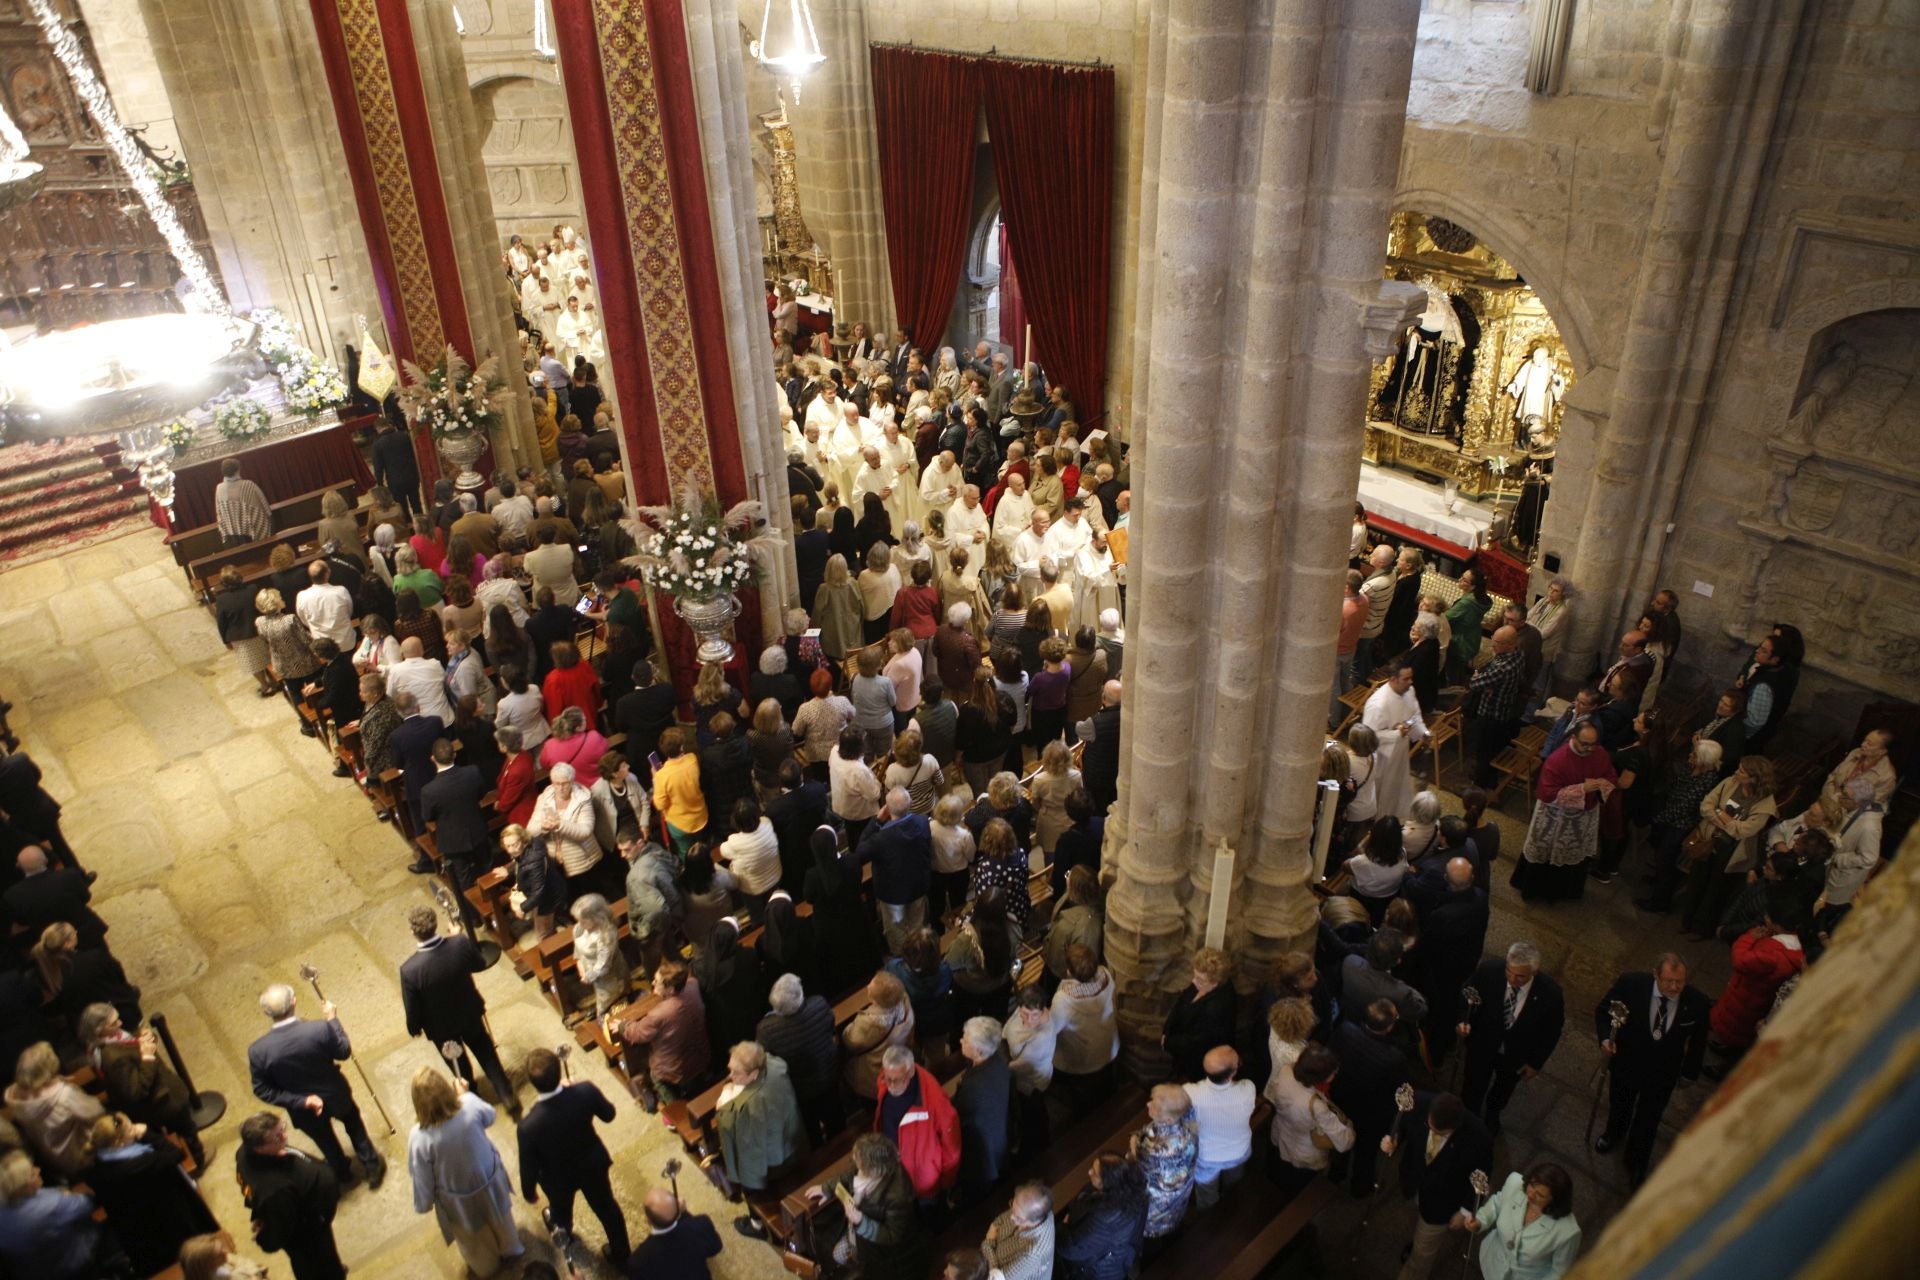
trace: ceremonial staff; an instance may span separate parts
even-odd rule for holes
[[[1467,1215],[1470,1221],[1476,1225],[1468,1229],[1468,1235],[1463,1257],[1463,1264],[1461,1274],[1463,1280],[1471,1269],[1474,1242],[1477,1236],[1478,1213],[1477,1209]],[[1490,1194],[1491,1184],[1488,1176],[1484,1171],[1476,1169],[1469,1174],[1469,1184],[1483,1206]]]
[[[478,937],[471,923],[448,888],[437,879],[430,883],[432,891],[440,908],[454,928],[464,933],[480,952],[484,968],[492,968],[500,959],[502,952],[498,944]]]
[[[357,1058],[350,1050],[347,1058],[354,1066],[388,1129],[389,1135],[397,1134],[397,1130],[386,1110],[378,1092],[374,1088]],[[323,1004],[328,1003],[319,985],[319,970],[311,964],[302,964],[298,976],[309,982],[316,996]]]
[[[1461,995],[1466,1008],[1462,1021],[1470,1026],[1482,1002],[1478,988],[1470,983],[1462,988]],[[1464,1097],[1465,1060],[1467,1055],[1467,1045],[1461,1044],[1459,1048],[1458,1080],[1455,1091],[1457,1095]]]
[[[1397,1153],[1403,1139],[1402,1129],[1405,1116],[1411,1112],[1415,1104],[1415,1096],[1412,1084],[1403,1082],[1395,1091],[1394,1099],[1396,1114],[1389,1134],[1382,1139],[1383,1150],[1389,1157]],[[1355,1242],[1353,1258],[1357,1260],[1360,1243],[1365,1237],[1365,1229],[1380,1199],[1378,1194],[1380,1182],[1377,1178],[1374,1185],[1369,1191],[1369,1199],[1362,1217],[1351,1233]]]
[[[1605,1087],[1605,1082],[1613,1064],[1613,1057],[1603,1054],[1603,1058],[1593,1077],[1592,1086],[1593,1097],[1586,1132],[1586,1140],[1591,1145]],[[1628,1019],[1628,1008],[1622,1000],[1610,1001],[1608,1011],[1610,1027],[1607,1043],[1616,1043],[1619,1031]]]

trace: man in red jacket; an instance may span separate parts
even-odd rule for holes
[[[935,1077],[914,1062],[911,1052],[903,1046],[892,1046],[882,1055],[881,1090],[876,1106],[873,1130],[892,1141],[899,1151],[902,1169],[908,1174],[918,1200],[924,1205],[931,1203],[955,1182],[960,1164],[960,1125],[957,1112]]]
[[[1709,1014],[1710,1047],[1727,1061],[1704,1069],[1708,1079],[1719,1080],[1738,1057],[1758,1038],[1760,1024],[1770,1012],[1781,985],[1805,969],[1806,954],[1797,929],[1803,912],[1787,884],[1775,884],[1769,896],[1766,919],[1734,941],[1732,949],[1733,973]]]

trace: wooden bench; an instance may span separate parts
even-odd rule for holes
[[[1518,783],[1524,797],[1531,799],[1534,779],[1542,764],[1536,749],[1532,752],[1515,744],[1503,749],[1495,758],[1493,765],[1500,778],[1488,799],[1490,807],[1498,807],[1505,790],[1512,783]]]
[[[328,492],[340,492],[352,509],[356,504],[358,486],[356,481],[347,480],[270,504],[273,526],[279,528],[315,523],[320,519],[322,502]],[[164,540],[179,567],[186,571],[193,561],[212,555],[224,549],[224,538],[216,523],[171,533]],[[188,572],[189,585],[193,585],[192,574]]]
[[[297,554],[305,556],[310,552],[317,556],[320,543],[317,520],[278,530],[264,539],[219,550],[191,561],[186,567],[190,585],[204,601],[211,598],[222,570],[229,566],[240,568],[244,575],[251,575],[252,571],[266,568],[274,549],[283,545],[293,548]],[[368,507],[351,508],[364,536],[366,522],[370,513]]]

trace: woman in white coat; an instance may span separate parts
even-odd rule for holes
[[[412,1099],[417,1119],[408,1139],[408,1159],[416,1214],[435,1213],[445,1240],[456,1245],[470,1271],[483,1278],[499,1273],[504,1261],[520,1257],[524,1251],[513,1217],[512,1183],[498,1151],[484,1131],[495,1123],[496,1109],[441,1072],[423,1066],[412,1080]]]
[[[1461,1213],[1455,1223],[1471,1231],[1487,1233],[1480,1247],[1480,1264],[1484,1280],[1556,1280],[1566,1274],[1580,1249],[1582,1231],[1572,1214],[1572,1184],[1569,1175],[1557,1164],[1542,1161],[1523,1173],[1511,1173],[1502,1187],[1471,1214]]]

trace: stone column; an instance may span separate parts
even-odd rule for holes
[[[684,0],[695,104],[698,111],[728,354],[732,366],[731,391],[749,493],[766,505],[769,520],[786,537],[786,547],[759,590],[762,636],[783,635],[781,616],[784,606],[799,603],[778,396],[765,347],[758,225],[755,209],[744,62],[740,44],[738,6],[730,0]]]
[[[1591,487],[1584,509],[1548,504],[1544,542],[1575,546],[1566,571],[1586,591],[1568,647],[1576,657],[1610,651],[1618,634],[1657,587],[1668,524],[1673,520],[1692,448],[1703,424],[1723,328],[1778,117],[1787,100],[1788,65],[1807,9],[1805,0],[1696,0],[1671,19],[1685,27],[1684,38],[1669,42],[1677,62],[1662,144],[1663,161],[1635,284],[1608,420],[1594,453]]]
[[[236,311],[275,306],[303,329],[309,346],[344,357],[343,344],[360,342],[354,316],[365,315],[378,327],[379,302],[346,171],[345,156],[331,116],[311,15],[300,0],[252,3],[241,0],[142,0],[141,10],[172,108],[183,153],[190,163],[226,288]]]
[[[795,135],[796,164],[808,227],[833,260],[836,319],[890,330],[895,322],[880,184],[864,0],[812,0],[811,9],[826,62],[806,78],[799,101],[787,104]]]
[[[1417,12],[1417,0],[1284,0],[1258,7],[1179,0],[1151,16],[1141,218],[1142,280],[1135,344],[1136,417],[1127,689],[1120,797],[1109,820],[1105,862],[1113,877],[1106,949],[1120,986],[1123,1033],[1136,1060],[1151,1056],[1167,999],[1186,982],[1184,959],[1204,925],[1215,847],[1223,838],[1239,852],[1228,939],[1244,968],[1312,927],[1304,858],[1333,657],[1345,530],[1360,463],[1355,428],[1367,383],[1369,321],[1385,330],[1418,307],[1419,290],[1380,279]]]
[[[475,364],[496,354],[513,393],[506,398],[502,425],[494,433],[495,466],[510,469],[522,465],[541,466],[529,395],[523,392],[522,358],[510,285],[500,262],[505,243],[497,230],[482,149],[483,133],[469,85],[461,39],[453,24],[451,6],[436,0],[407,0],[414,32],[454,251],[458,257],[467,322],[473,337]]]

